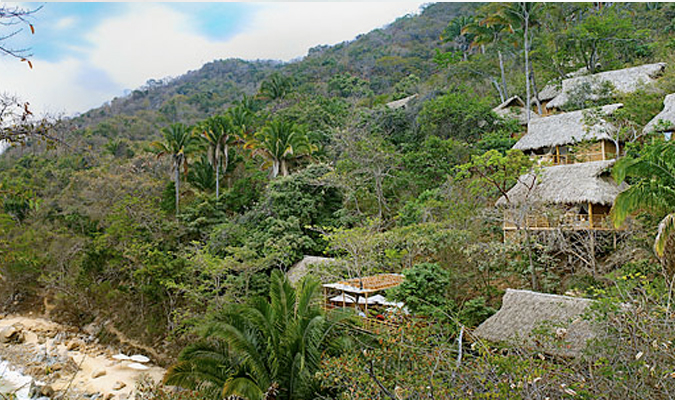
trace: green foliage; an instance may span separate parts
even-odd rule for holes
[[[455,304],[448,296],[448,288],[451,282],[449,272],[440,268],[437,264],[427,263],[421,263],[403,271],[405,278],[402,284],[391,290],[391,294],[396,301],[401,301],[405,303],[407,308],[413,313],[429,316],[433,316],[442,320],[449,320],[455,312]]]
[[[329,93],[335,94],[341,97],[352,97],[361,98],[373,96],[373,92],[369,87],[369,83],[361,78],[347,74],[340,74],[338,75],[332,76],[328,82],[328,89]]]
[[[207,391],[217,398],[235,395],[250,399],[261,399],[271,395],[279,399],[311,399],[318,395],[320,389],[316,377],[324,352],[341,348],[346,337],[340,324],[345,322],[345,316],[339,316],[334,313],[325,315],[315,302],[319,292],[319,283],[313,280],[304,280],[296,290],[289,283],[281,271],[276,270],[272,272],[269,299],[259,298],[251,300],[248,304],[231,304],[216,312],[205,328],[201,340],[185,348],[179,358],[179,362],[170,368],[165,377],[165,383]]]
[[[444,139],[452,138],[457,140],[470,141],[478,139],[486,127],[492,127],[498,118],[492,111],[492,106],[485,100],[469,96],[465,93],[451,92],[428,101],[424,105],[418,117],[421,132],[426,136],[437,136]]]
[[[627,179],[631,182],[631,186],[617,196],[611,212],[615,226],[619,226],[633,213],[644,210],[653,214],[658,218],[662,218],[654,247],[657,254],[663,257],[666,247],[666,243],[675,231],[675,224],[672,212],[675,208],[675,145],[672,141],[652,145],[645,148],[642,156],[638,158],[624,158],[618,161],[613,170],[614,179],[619,183]]]

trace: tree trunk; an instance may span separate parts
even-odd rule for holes
[[[532,87],[534,92],[534,96],[538,111],[538,115],[539,113],[540,117],[543,113],[541,103],[539,99],[539,95],[534,74],[534,72],[532,69],[531,73],[531,77]]]
[[[499,60],[501,76],[502,90],[505,98],[509,98],[508,90],[506,82],[505,72],[503,60],[503,56],[501,52],[502,51],[498,51]]]
[[[179,209],[180,187],[180,165],[177,163],[175,166],[175,177],[174,175],[175,183],[175,203],[176,215],[177,217],[179,213]]]
[[[224,147],[224,158],[223,175],[226,175],[227,173],[227,169],[229,165],[229,145],[226,144]],[[228,182],[228,186],[229,188],[229,184]]]
[[[216,169],[216,200],[220,199],[219,198],[219,193],[220,175],[220,164],[221,163],[217,162]]]
[[[287,164],[285,160],[283,159],[280,161],[281,175],[284,176],[284,177],[289,175]]]
[[[279,174],[280,168],[280,164],[279,160],[274,159],[272,163],[272,178],[276,178]]]
[[[531,99],[530,92],[529,63],[529,13],[527,9],[526,3],[520,3],[523,12],[524,22],[524,40],[525,62],[526,88],[527,122],[529,124],[531,116],[531,108],[529,105],[530,97]]]

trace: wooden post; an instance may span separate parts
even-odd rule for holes
[[[342,292],[343,300],[343,309],[346,308],[346,294],[343,290]]]
[[[602,159],[603,161],[607,159],[606,156],[606,141],[604,140],[601,141],[602,145],[601,147],[602,151]]]
[[[594,229],[593,216],[593,212],[592,203],[590,202],[588,203],[589,209],[589,220],[590,228],[593,229]]]
[[[556,145],[556,161],[555,163],[556,165],[561,164],[560,157],[559,146]]]
[[[368,294],[366,291],[365,296],[365,312],[364,312],[367,318],[368,316]]]

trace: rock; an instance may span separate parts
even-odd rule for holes
[[[44,396],[49,398],[53,397],[53,396],[55,392],[53,388],[49,385],[44,385],[44,386],[40,388],[40,392],[39,392],[41,396]]]
[[[91,376],[92,376],[92,379],[95,379],[106,375],[107,374],[106,370],[102,369],[96,369],[98,370],[94,370]]]
[[[115,396],[113,395],[115,394],[109,393],[104,397],[104,400],[113,400]],[[113,390],[115,390],[114,388]]]
[[[127,386],[126,383],[119,381],[117,381],[112,388],[113,391],[117,391],[122,389],[126,387]]]
[[[24,341],[24,336],[22,330],[15,325],[11,325],[13,326],[6,327],[0,330],[0,343],[20,343]]]
[[[117,400],[127,400],[129,399],[129,395],[126,393],[122,393],[117,396]]]
[[[76,351],[82,349],[84,344],[81,340],[77,339],[73,340],[72,340],[67,343],[67,350],[70,351]]]

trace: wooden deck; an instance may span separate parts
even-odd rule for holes
[[[524,221],[520,225],[520,229],[541,230],[551,230],[555,229],[574,230],[591,230],[610,231],[619,230],[613,226],[607,215],[595,215],[591,216],[584,214],[573,214],[569,213],[557,217],[542,215],[528,215],[524,217]],[[506,217],[504,221],[503,228],[505,231],[510,230],[518,230],[518,226],[514,221],[514,219]]]

